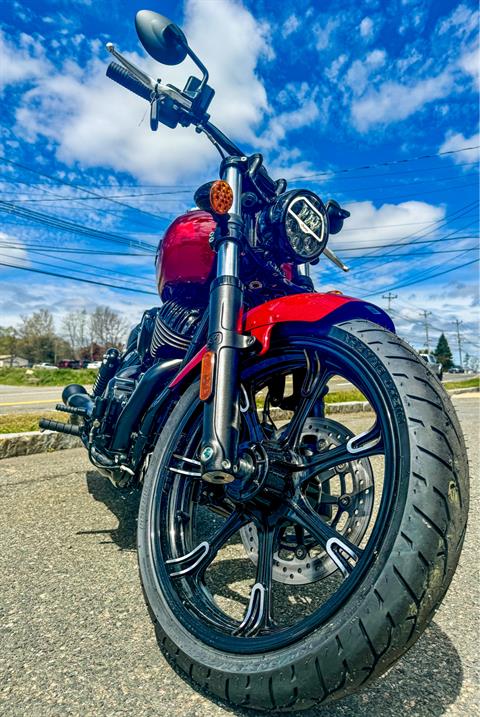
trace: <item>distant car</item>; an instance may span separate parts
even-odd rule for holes
[[[34,364],[32,368],[37,369],[58,370],[58,367],[52,364],[50,364],[45,362],[43,363]]]
[[[101,361],[92,361],[87,364],[86,368],[91,369],[99,369],[102,363]]]
[[[457,374],[461,374],[465,373],[465,369],[464,368],[460,366],[454,365],[449,369],[449,373]]]
[[[435,357],[432,353],[420,353],[421,358],[429,365],[432,370],[437,376],[440,381],[442,380],[443,376],[443,368],[442,364],[437,361]]]
[[[80,361],[76,360],[69,360],[65,359],[60,361],[57,363],[58,368],[67,369],[76,369],[80,368]]]

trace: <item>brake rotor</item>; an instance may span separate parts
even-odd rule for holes
[[[372,468],[368,457],[343,463],[320,474],[306,485],[305,494],[312,506],[338,533],[356,545],[360,544],[367,530],[373,510],[374,500],[374,485]],[[272,578],[277,582],[289,584],[306,584],[321,580],[336,571],[337,567],[328,555],[304,529],[292,523],[281,529],[274,558]],[[300,446],[311,455],[331,449],[347,442],[354,434],[344,425],[326,418],[308,418],[301,433]],[[249,523],[239,531],[246,553],[255,565],[258,560],[258,538],[254,523]]]

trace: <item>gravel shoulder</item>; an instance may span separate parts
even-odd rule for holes
[[[193,690],[187,682],[173,671],[160,652],[143,600],[137,574],[135,547],[136,496],[124,499],[90,465],[82,448],[2,460],[0,479],[0,528],[3,540],[0,555],[0,713],[5,717],[95,716],[186,717],[244,714],[214,702]],[[306,717],[396,717],[407,714],[420,717],[480,715],[480,703],[478,695],[479,591],[478,559],[479,541],[477,517],[479,509],[479,398],[476,394],[454,397],[467,440],[472,474],[472,501],[470,525],[461,561],[452,585],[432,625],[405,658],[367,692],[352,696],[332,706],[303,713]],[[352,417],[360,429],[366,416]]]

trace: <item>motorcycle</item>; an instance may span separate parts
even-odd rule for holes
[[[40,427],[78,435],[97,469],[123,491],[142,490],[138,518],[138,562],[145,598],[164,653],[195,684],[231,704],[256,709],[295,710],[330,701],[366,687],[401,657],[427,628],[452,579],[463,543],[468,509],[468,469],[463,436],[450,399],[428,365],[396,333],[389,315],[373,304],[334,292],[316,292],[308,268],[324,256],[345,271],[347,267],[327,245],[329,236],[338,233],[349,215],[335,200],[324,201],[309,189],[288,189],[285,179],[272,180],[259,153],[247,155],[212,123],[207,110],[214,95],[206,69],[177,25],[157,13],[143,10],[136,15],[136,29],[144,49],[159,63],[175,66],[190,56],[202,77],[190,76],[183,90],[148,76],[108,43],[113,58],[106,75],[150,103],[150,128],[193,126],[213,143],[221,156],[219,178],[202,185],[195,193],[196,208],[173,220],[159,244],[155,265],[161,305],[148,310],[130,335],[125,350],[107,349],[90,395],[80,384],[66,386],[58,409],[71,414],[75,424],[42,419]],[[328,392],[339,378],[361,391],[371,410],[362,417],[328,413]]]

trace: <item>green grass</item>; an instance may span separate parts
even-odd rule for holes
[[[326,394],[325,401],[326,404],[333,403],[355,401],[365,401],[366,399],[364,395],[359,391],[355,389],[349,389],[351,390],[339,391],[333,391]]]
[[[480,388],[480,377],[472,377],[472,378],[461,381],[450,381],[443,384],[446,389],[449,390],[460,388]]]
[[[18,386],[64,386],[70,383],[79,383],[83,385],[88,385],[94,382],[97,372],[95,369],[60,369],[56,370],[40,369],[6,368],[0,368],[0,384]]]
[[[41,413],[20,413],[16,414],[12,413],[0,415],[0,434],[34,431],[39,431],[39,419],[43,417],[59,421],[66,422],[69,417],[68,415],[52,411],[45,411]]]

